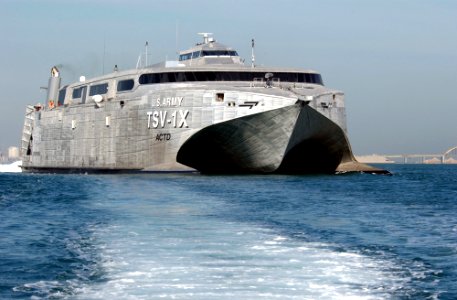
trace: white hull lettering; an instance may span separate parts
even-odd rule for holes
[[[161,128],[164,128],[167,114],[167,111],[159,111],[160,124]]]
[[[188,117],[189,112],[188,110],[182,111],[183,110],[179,110],[180,118],[179,126],[177,127],[182,128],[188,128],[188,126],[186,121],[187,115]],[[175,124],[176,126],[176,123]]]
[[[189,110],[179,110],[173,111],[159,110],[154,111],[146,112],[147,116],[147,129],[154,128],[152,129],[161,128],[166,128],[164,127],[173,128],[187,128],[189,127],[187,123],[187,118],[189,114]]]
[[[156,101],[156,106],[159,107],[181,107],[184,99],[184,97],[165,97],[163,98],[157,98]]]
[[[147,127],[150,128],[151,122],[151,117],[153,113],[151,112],[147,112],[148,119],[148,123]]]

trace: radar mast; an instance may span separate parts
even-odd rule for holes
[[[214,33],[209,33],[203,32],[205,33],[197,33],[203,37],[203,43],[206,44],[210,42],[212,42],[215,40],[211,37],[210,36]]]

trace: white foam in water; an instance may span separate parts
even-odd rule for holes
[[[272,230],[253,225],[195,219],[190,222],[184,215],[181,224],[179,218],[155,220],[142,219],[136,225],[132,223],[98,229],[95,233],[95,239],[99,241],[103,267],[107,273],[106,280],[99,284],[93,284],[80,287],[78,297],[82,299],[292,299],[376,299],[391,298],[389,292],[401,288],[405,280],[390,272],[393,263],[385,260],[381,261],[357,253],[339,252],[329,245],[318,243],[310,243],[284,236]]]
[[[22,172],[22,170],[20,166],[22,165],[22,161],[17,161],[10,164],[0,164],[0,173],[15,173]]]

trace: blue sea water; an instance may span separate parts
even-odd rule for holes
[[[366,174],[299,176],[205,176],[197,174],[76,175],[0,174],[0,299],[332,299],[457,299],[457,165],[389,165],[393,177]]]

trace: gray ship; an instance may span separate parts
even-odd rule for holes
[[[27,106],[22,138],[22,170],[28,172],[163,172],[198,171],[204,173],[279,173],[289,174],[349,172],[353,171],[381,173],[385,171],[357,162],[352,153],[347,134],[344,93],[324,87],[320,74],[314,71],[288,68],[276,68],[255,66],[254,50],[251,64],[246,66],[235,50],[217,42],[208,34],[202,34],[204,41],[189,49],[180,53],[178,61],[169,61],[125,71],[118,71],[88,80],[82,77],[80,81],[61,87],[60,71],[53,66],[49,80],[46,105]]]

